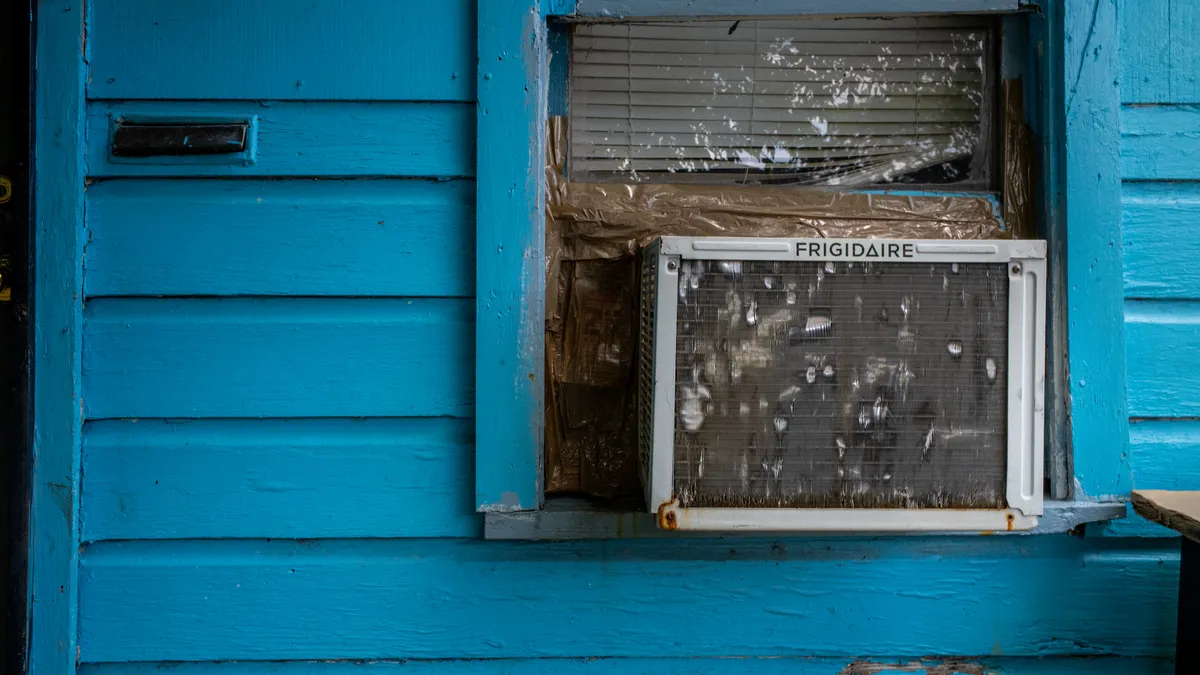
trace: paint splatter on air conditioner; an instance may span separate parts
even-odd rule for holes
[[[980,264],[789,260],[684,260],[680,264],[675,329],[673,496],[681,507],[834,508],[1004,508],[1006,484],[1009,275],[1005,263]]]

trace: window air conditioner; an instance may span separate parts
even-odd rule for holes
[[[640,463],[648,506],[665,529],[856,532],[1031,530],[1042,513],[1046,251],[1042,241],[849,240],[663,237],[645,249],[642,268],[639,382]]]

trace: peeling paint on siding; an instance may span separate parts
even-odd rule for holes
[[[856,660],[840,671],[838,675],[881,675],[895,673],[918,673],[924,675],[989,675],[989,671],[985,670],[981,664],[972,662],[955,660],[933,662],[923,661],[911,661],[907,663],[890,663],[861,660]]]

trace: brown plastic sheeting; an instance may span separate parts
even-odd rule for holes
[[[1004,81],[1005,126],[1004,141],[1005,166],[1003,188],[1003,217],[1008,229],[1016,238],[1031,238],[1035,236],[1034,207],[1035,172],[1034,159],[1036,151],[1034,134],[1024,122],[1023,88],[1022,81],[1018,78]]]
[[[780,188],[571,182],[563,174],[566,138],[565,118],[550,119],[546,179],[547,310],[546,325],[546,492],[579,492],[606,498],[632,497],[640,492],[636,463],[636,330],[638,311],[638,249],[661,235],[937,239],[1009,239],[992,199],[966,196],[924,196]]]

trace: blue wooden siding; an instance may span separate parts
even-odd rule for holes
[[[86,661],[113,661],[427,658],[809,656],[836,655],[876,657],[931,654],[992,654],[1042,656],[1073,654],[1161,655],[1173,645],[1175,576],[1158,543],[1035,537],[1016,543],[1008,539],[792,541],[622,542],[579,544],[511,544],[470,540],[143,542],[106,543],[89,548],[81,572],[81,642]],[[673,620],[659,640],[654,629],[665,615]]]
[[[85,291],[89,297],[165,295],[176,296],[250,295],[255,296],[341,296],[350,291],[365,296],[471,298],[474,294],[474,191],[470,181],[435,182],[406,180],[186,181],[145,179],[100,182],[90,187]],[[189,255],[168,257],[162,251],[187,251]]]
[[[36,35],[35,162],[32,169],[35,211],[32,231],[31,352],[31,459],[28,576],[29,653],[25,664],[31,673],[72,673],[77,651],[77,623],[79,540],[81,395],[80,386],[82,277],[81,260],[84,243],[81,228],[84,211],[85,168],[82,132],[84,108],[85,3],[80,0],[52,0],[41,5]]]
[[[82,448],[88,478],[82,506],[82,535],[85,540],[136,539],[408,537],[477,537],[480,523],[472,507],[472,491],[464,476],[470,476],[474,458],[470,421],[450,418],[378,418],[374,419],[178,420],[120,420],[91,422]]]
[[[515,675],[625,675],[632,672],[641,675],[730,675],[748,673],[771,675],[836,675],[866,673],[882,675],[971,675],[982,672],[989,675],[1172,675],[1175,669],[1168,660],[1131,657],[1040,657],[1036,658],[980,656],[948,659],[902,657],[898,658],[790,657],[658,658],[547,658],[525,659],[312,661],[241,662],[81,664],[78,671],[86,675],[144,675],[169,672],[173,675],[375,675],[440,675],[451,673],[458,675],[492,674]]]
[[[93,0],[89,15],[86,132],[77,158],[87,157],[86,219],[68,208],[44,228],[82,226],[82,299],[45,309],[46,344],[82,339],[66,374],[82,373],[82,403],[56,389],[54,442],[72,449],[70,416],[84,415],[78,530],[51,531],[59,550],[79,551],[77,631],[70,601],[37,606],[58,635],[35,634],[35,675],[71,672],[77,636],[79,671],[92,675],[317,675],[347,673],[744,673],[836,674],[858,659],[896,664],[892,672],[921,672],[923,654],[960,655],[1004,673],[1164,673],[1173,643],[1178,558],[1171,541],[1050,537],[637,541],[549,544],[482,541],[475,506],[475,136],[476,6],[474,1],[410,2],[331,0],[180,3],[170,0]],[[113,164],[104,151],[111,118],[122,114],[169,117],[254,115],[259,122],[256,156],[249,166]],[[1169,474],[1168,461],[1186,456],[1199,432],[1190,421],[1132,425],[1135,476]],[[79,48],[66,31],[41,46],[76,65]],[[503,180],[519,192],[530,176],[502,174],[493,205],[505,203]],[[524,224],[515,209],[497,209],[478,222]],[[499,172],[529,159],[497,156],[478,169]],[[38,265],[75,265],[65,244]],[[514,436],[532,433],[519,419],[491,419]],[[84,185],[67,174],[44,202]],[[68,134],[71,110],[47,107]],[[73,477],[70,452],[51,468]],[[1164,278],[1144,268],[1143,284]],[[524,230],[515,241],[537,245]]]
[[[1166,103],[1171,104],[1200,103],[1200,73],[1196,70],[1200,59],[1200,45],[1195,38],[1200,32],[1200,13],[1192,0],[1121,0],[1122,28],[1121,83],[1123,101],[1132,104]]]
[[[475,4],[467,0],[438,0],[434,2],[396,2],[392,0],[322,1],[281,4],[278,0],[211,0],[198,7],[181,7],[179,3],[114,0],[92,0],[91,34],[100,39],[91,45],[89,59],[94,76],[88,80],[88,96],[100,99],[374,100],[475,101],[476,50],[473,36]],[[429,139],[453,142],[468,138],[446,136]],[[471,27],[472,33],[462,33],[463,26]]]
[[[1200,44],[1200,4],[1187,0],[1122,0],[1120,9],[1121,45],[1120,59],[1122,187],[1121,192],[1128,392],[1133,482],[1137,488],[1200,489],[1200,428],[1194,420],[1200,416],[1200,372],[1194,367],[1200,357],[1200,203]],[[1110,533],[1136,535],[1171,535],[1135,517],[1110,527]]]
[[[122,418],[365,417],[470,417],[473,405],[471,376],[473,311],[471,302],[458,299],[351,298],[199,298],[177,299],[109,298],[90,300],[84,310],[83,384],[85,415],[90,419]]]
[[[980,672],[973,667],[982,662],[988,675],[1168,675],[1174,671],[1166,662],[1128,658],[1089,659],[1051,658],[1028,659],[996,657],[945,660],[931,659],[861,659],[853,661],[857,669],[850,669],[845,658],[738,658],[716,659],[669,658],[655,659],[535,659],[408,661],[348,663],[344,662],[227,663],[215,664],[171,664],[169,672],[173,675],[394,675],[480,675],[500,673],[507,675],[625,675],[632,672],[641,675],[740,675],[746,673],[769,675],[835,675],[843,673],[877,673],[881,675],[924,675],[945,673],[956,664],[967,664],[963,669],[953,671],[953,675]],[[163,670],[152,664],[88,664],[80,670],[87,675],[159,675]]]
[[[239,177],[423,177],[456,178],[474,175],[474,107],[460,103],[372,102],[355,103],[335,102],[128,102],[91,101],[87,116],[87,162],[91,177]],[[210,120],[257,118],[257,148],[253,162],[243,166],[182,161],[175,164],[131,160],[115,161],[109,155],[111,121],[121,117],[173,120],[185,119]]]

